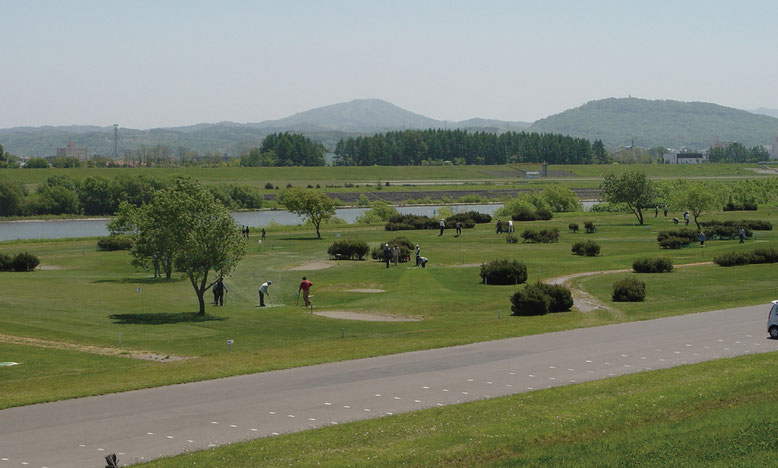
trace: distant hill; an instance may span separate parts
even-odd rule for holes
[[[749,110],[749,112],[756,114],[765,115],[773,117],[778,118],[778,109],[774,109],[762,107],[753,110]]]
[[[266,135],[278,132],[289,132],[300,133],[311,138],[332,150],[339,139],[351,136],[366,135],[394,130],[440,128],[459,128],[475,131],[499,132],[520,130],[529,126],[528,122],[512,122],[477,118],[459,122],[440,121],[411,112],[384,101],[376,99],[362,99],[313,109],[280,119],[246,124],[230,122],[204,123],[188,126],[139,130],[120,127],[120,155],[126,150],[134,150],[142,146],[169,145],[175,154],[179,146],[202,153],[215,152],[222,154],[237,155],[260,145]],[[22,156],[51,156],[56,154],[56,149],[73,140],[78,146],[88,146],[90,155],[98,154],[113,156],[113,127],[81,126],[73,125],[56,127],[20,127],[0,130],[0,142],[10,153]]]
[[[749,146],[770,143],[778,134],[778,119],[709,103],[665,100],[648,100],[633,98],[610,98],[589,102],[581,106],[537,121],[530,127],[528,131],[560,133],[591,139],[600,139],[609,147],[629,144],[633,139],[636,146],[647,147],[657,146],[674,147],[687,146],[700,149],[707,148],[715,141],[737,141]]]

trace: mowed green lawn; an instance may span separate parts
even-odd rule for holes
[[[259,466],[407,466],[440,467],[463,466],[712,466],[731,467],[774,466],[778,455],[777,421],[778,391],[775,373],[768,371],[778,365],[778,352],[707,362],[536,391],[505,397],[356,422],[225,446],[147,463],[141,466],[168,468],[198,466],[252,467]]]
[[[757,232],[757,239],[741,246],[735,241],[709,241],[706,249],[690,248],[662,252],[655,241],[657,230],[673,227],[668,218],[649,218],[650,226],[635,226],[631,215],[562,214],[547,222],[518,223],[516,235],[526,228],[559,227],[562,239],[556,244],[509,244],[488,225],[480,225],[456,239],[450,231],[439,237],[436,230],[403,232],[431,261],[425,270],[405,264],[387,269],[379,261],[329,261],[326,249],[338,237],[364,239],[374,246],[395,236],[379,226],[344,226],[325,228],[321,240],[304,227],[270,232],[260,249],[256,236],[249,239],[249,254],[226,281],[229,290],[224,307],[208,306],[208,315],[198,317],[196,299],[190,283],[176,274],[170,281],[156,280],[131,266],[128,252],[96,252],[95,239],[0,243],[0,252],[30,251],[40,256],[44,270],[27,273],[0,273],[5,290],[0,306],[0,334],[104,347],[117,347],[120,333],[123,348],[192,358],[182,361],[161,363],[83,353],[77,361],[70,358],[74,351],[42,350],[32,346],[2,345],[0,360],[20,362],[20,366],[0,368],[0,407],[211,378],[494,339],[767,302],[776,297],[770,286],[772,265],[725,268],[697,265],[666,275],[640,275],[648,284],[649,301],[637,304],[610,304],[610,285],[619,275],[606,275],[577,280],[613,309],[588,313],[575,311],[539,317],[510,317],[510,295],[522,286],[481,285],[477,264],[497,258],[516,258],[526,263],[530,281],[571,273],[628,268],[637,257],[668,255],[678,264],[708,261],[715,254],[737,249],[777,245],[776,232]],[[314,311],[344,311],[422,318],[412,322],[378,322],[338,320],[314,315],[296,303],[295,293],[303,274],[313,281]],[[573,241],[592,239],[602,244],[602,255],[594,258],[575,257],[569,252]],[[754,213],[717,213],[716,219],[755,217],[777,220],[774,207]],[[592,219],[599,228],[595,234],[567,233],[567,224]],[[272,307],[258,309],[257,286],[270,279]],[[291,270],[311,262],[328,262],[329,269]],[[385,290],[374,294],[348,291],[360,288]],[[226,340],[235,342],[229,354]]]

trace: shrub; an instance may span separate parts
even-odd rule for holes
[[[97,245],[99,250],[106,251],[129,250],[133,245],[133,241],[132,237],[124,235],[117,235],[111,236],[101,237],[98,241]]]
[[[11,271],[12,267],[11,268],[12,262],[12,257],[6,254],[0,253],[0,271]]]
[[[547,208],[542,207],[544,208],[539,208],[536,212],[537,219],[544,220],[548,220],[552,219],[553,215],[553,213]]]
[[[718,226],[725,226],[735,228],[742,227],[747,230],[772,230],[773,226],[769,221],[763,220],[751,220],[746,219],[742,220],[734,220],[720,221],[714,220],[700,223],[701,226],[706,228],[706,229]]]
[[[633,277],[629,277],[613,283],[613,287],[612,300],[615,302],[642,302],[645,298],[645,283]]]
[[[506,236],[506,241],[507,243],[512,244],[518,243],[518,238],[515,236],[510,234]]]
[[[599,244],[593,241],[588,240],[581,242],[576,242],[572,247],[572,252],[577,255],[584,256],[597,256],[600,252],[600,248]]]
[[[751,264],[766,263],[774,263],[778,262],[778,249],[774,248],[760,248],[762,249],[757,249],[752,252],[752,257]]]
[[[632,267],[635,272],[642,273],[654,273],[673,272],[673,262],[671,258],[659,257],[657,258],[644,258],[633,261]]]
[[[404,223],[396,223],[390,222],[385,225],[385,230],[388,231],[408,230],[412,230],[417,229],[412,225]]]
[[[412,226],[411,229],[437,229],[439,226],[439,221],[424,215],[398,214],[390,218],[388,224],[408,225]],[[386,228],[386,230],[394,230],[390,229]]]
[[[526,265],[515,260],[497,259],[481,265],[480,270],[480,275],[483,283],[496,285],[515,284],[525,283],[527,279],[527,270]]]
[[[593,233],[597,230],[596,229],[593,222],[591,221],[587,221],[583,223],[585,224],[584,225],[586,233]]]
[[[732,266],[752,264],[774,263],[778,263],[778,249],[774,248],[762,248],[760,249],[756,249],[750,252],[739,251],[726,253],[722,255],[714,257],[713,262],[720,266]]]
[[[455,221],[460,221],[465,224],[466,220],[470,220],[474,223],[478,224],[489,223],[492,221],[491,215],[474,211],[466,211],[468,212],[458,213],[453,215],[447,218],[447,222],[450,221],[457,222]]]
[[[723,207],[723,211],[755,211],[758,209],[758,205],[753,202],[744,202],[741,204],[730,201]]]
[[[336,241],[328,248],[327,252],[332,257],[351,260],[363,260],[369,251],[369,247],[366,241],[355,239],[345,239]]]
[[[522,290],[515,292],[511,297],[511,309],[514,316],[527,316],[544,315],[549,312],[550,306],[551,298],[540,289],[528,286]]]
[[[544,229],[537,231],[529,229],[524,231],[520,236],[525,240],[522,242],[548,243],[553,242],[557,242],[559,237],[558,229],[554,228],[552,229]]]
[[[568,228],[571,232],[576,233],[579,229],[579,225],[576,223],[570,223],[568,226]]]
[[[264,185],[264,188],[270,190],[274,189],[274,185],[272,183],[268,182]]]
[[[713,262],[718,265],[727,267],[728,266],[747,265],[751,263],[752,256],[751,252],[729,252],[713,258]]]
[[[558,312],[569,311],[572,307],[574,303],[570,289],[562,285],[550,285],[539,282],[532,286],[539,288],[544,294],[550,298],[549,308],[549,312]]]
[[[657,240],[661,248],[674,248],[676,249],[694,242],[698,240],[698,233],[691,229],[683,228],[678,230],[664,231],[660,231],[657,236]],[[665,241],[670,238],[673,239],[669,241]]]
[[[688,239],[684,239],[672,236],[666,237],[659,241],[660,248],[671,249],[679,249],[682,247],[689,245]]]
[[[415,250],[415,246],[407,237],[399,236],[393,239],[383,243],[371,250],[371,258],[378,260],[383,260],[383,248],[384,244],[389,244],[390,247],[398,246],[400,251],[399,254],[399,262],[405,262],[409,260]]]
[[[21,252],[16,254],[11,261],[11,270],[19,272],[30,271],[34,270],[40,263],[38,257],[30,253],[26,252]]]

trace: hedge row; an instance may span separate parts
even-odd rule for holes
[[[723,211],[755,211],[758,209],[758,205],[754,202],[744,202],[741,204],[730,201],[723,207]]]
[[[482,264],[480,268],[480,276],[484,284],[501,285],[526,283],[527,277],[527,270],[526,265],[515,260],[497,259],[485,264]]]
[[[753,264],[774,263],[778,263],[778,249],[774,248],[763,248],[750,251],[743,251],[731,252],[718,256],[714,257],[713,262],[720,266],[731,266]]]
[[[539,282],[528,285],[522,290],[515,292],[511,297],[513,315],[520,316],[525,316],[544,315],[550,312],[555,312],[568,311],[573,305],[573,299],[570,290],[564,286],[560,285],[549,285]]]
[[[118,235],[114,236],[101,237],[98,241],[97,245],[99,250],[106,251],[128,250],[132,247],[134,242],[132,237],[124,235]]]
[[[366,241],[357,239],[345,239],[336,241],[328,248],[327,253],[333,258],[353,260],[363,260],[370,250]]]
[[[534,211],[526,210],[522,210],[512,216],[511,219],[514,221],[526,221],[545,220],[549,220],[553,218],[553,213],[548,209],[544,208],[540,208]]]
[[[638,273],[654,273],[673,272],[673,260],[669,258],[660,257],[658,258],[643,258],[634,261],[632,265],[633,270]]]
[[[698,233],[691,229],[687,228],[682,228],[678,230],[660,231],[657,236],[657,240],[661,248],[677,249],[695,242],[698,238]]]
[[[725,226],[737,228],[742,227],[748,230],[773,230],[773,225],[769,221],[763,220],[744,219],[742,220],[732,220],[722,221],[714,220],[700,223],[701,227],[721,226]]]
[[[12,257],[6,254],[0,253],[0,271],[11,271],[22,272],[34,270],[40,263],[38,257],[28,252],[21,252]]]
[[[401,214],[391,217],[385,226],[385,230],[390,231],[405,230],[428,229],[438,229],[440,225],[440,221],[424,215]],[[456,219],[451,217],[445,220],[445,228],[450,229],[455,228],[457,220],[461,222],[463,228],[474,228],[475,222],[472,218]]]
[[[446,223],[453,222],[454,224],[458,221],[460,221],[465,225],[467,219],[477,224],[490,223],[492,220],[492,216],[488,214],[484,213],[480,213],[476,211],[466,211],[468,212],[458,213],[453,215],[446,219]]]
[[[553,228],[551,229],[542,229],[539,231],[537,231],[530,229],[525,230],[521,235],[523,242],[545,243],[558,242],[559,238],[559,232],[557,228]]]

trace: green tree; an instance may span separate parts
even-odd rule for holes
[[[599,188],[603,193],[607,201],[611,203],[625,203],[637,218],[641,226],[644,222],[642,208],[648,207],[654,205],[657,194],[655,185],[647,176],[645,172],[641,171],[627,171],[620,175],[615,174],[612,170],[605,174],[604,179]]]
[[[225,207],[214,199],[209,190],[191,178],[179,178],[168,189],[157,191],[151,203],[140,208],[135,216],[138,235],[132,253],[146,258],[157,249],[161,253],[169,255],[176,270],[184,273],[189,279],[198,299],[200,316],[205,314],[204,294],[208,287],[208,277],[211,269],[221,276],[229,273],[246,253],[246,246],[238,225]]]
[[[609,161],[608,153],[605,147],[603,142],[600,140],[595,140],[592,146],[592,150],[594,159],[597,163],[604,164],[608,163]]]
[[[305,218],[311,222],[316,230],[317,238],[321,238],[320,231],[320,225],[335,214],[335,202],[322,192],[308,189],[296,188],[290,188],[281,193],[280,202],[287,210]]]
[[[30,157],[25,163],[24,168],[50,168],[48,161],[46,159],[37,157]]]
[[[98,176],[91,176],[84,179],[80,186],[79,191],[80,201],[86,215],[110,215],[115,211],[116,207],[113,197],[113,192],[111,188],[110,182],[107,178]]]
[[[386,222],[393,216],[399,214],[396,208],[382,201],[374,201],[371,208],[357,218],[357,222],[366,224],[373,223]]]
[[[20,182],[9,179],[5,177],[0,177],[0,216],[10,216],[20,214],[27,192],[23,184]],[[0,152],[2,149],[0,146]]]
[[[704,212],[713,210],[721,206],[719,198],[706,184],[699,182],[693,182],[686,184],[685,188],[677,195],[676,203],[679,207],[688,209],[691,213],[698,230],[701,229],[698,219]]]
[[[541,195],[552,211],[558,213],[582,211],[582,206],[576,194],[568,188],[560,186],[550,186],[545,188],[541,191]]]

